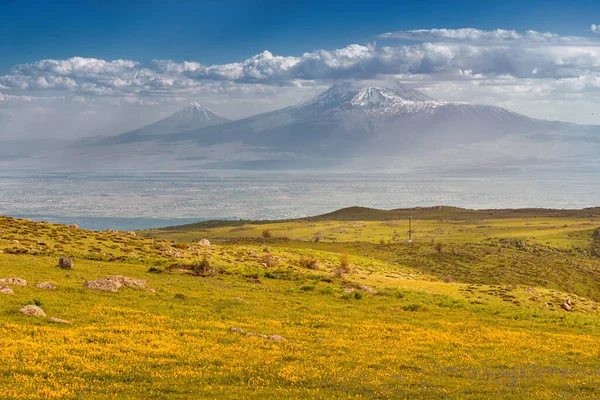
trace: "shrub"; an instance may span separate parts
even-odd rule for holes
[[[305,285],[299,288],[301,289],[299,290],[304,291],[311,291],[315,290],[316,286],[314,285]]]
[[[419,304],[416,304],[412,303],[401,307],[405,311],[417,312],[418,311],[425,311],[426,309],[425,307]]]
[[[207,257],[204,257],[199,263],[192,266],[192,271],[198,275],[204,275],[202,276],[210,275],[214,275],[216,274],[216,270],[210,263],[210,262]]]
[[[275,260],[271,254],[267,254],[262,257],[262,264],[263,264],[267,267],[272,267],[276,265],[276,261]]]
[[[266,229],[262,231],[262,237],[265,244],[267,239],[272,237],[270,230]]]
[[[334,269],[334,276],[337,278],[343,278],[346,274],[350,272],[350,266],[349,257],[347,254],[343,254],[340,258],[340,263],[339,267],[335,268]]]
[[[353,291],[345,293],[342,295],[342,299],[347,300],[353,300],[351,299],[359,300],[363,298],[363,294],[361,292],[357,291]]]
[[[301,266],[308,269],[315,270],[319,270],[321,267],[318,261],[319,260],[313,259],[301,258],[299,262],[300,266]]]
[[[162,273],[163,271],[162,269],[155,267],[150,267],[147,272],[152,273]]]
[[[441,254],[444,246],[443,243],[439,242],[435,244],[435,250],[440,254]]]
[[[340,268],[346,273],[350,272],[350,262],[349,257],[347,254],[343,254],[340,259]]]
[[[34,305],[40,307],[44,304],[43,303],[41,300],[37,299],[33,299],[33,300],[28,301],[26,305]]]

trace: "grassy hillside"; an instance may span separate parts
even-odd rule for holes
[[[423,207],[404,209],[382,210],[363,207],[349,207],[318,216],[281,221],[278,222],[294,222],[343,221],[389,221],[406,219],[410,216],[417,219],[426,220],[455,220],[511,218],[551,218],[555,217],[570,218],[593,218],[600,217],[600,207],[577,210],[549,209],[530,208],[526,209],[509,209],[475,210],[444,206]],[[167,227],[161,230],[174,231],[190,231],[223,227],[236,227],[250,224],[257,225],[270,224],[274,221],[264,220],[257,221],[243,220],[212,220],[189,224]]]
[[[293,221],[137,232],[99,232],[0,217],[0,278],[23,278],[28,286],[0,283],[15,293],[0,293],[0,399],[204,398],[508,398],[592,398],[600,396],[597,368],[600,354],[599,261],[597,254],[599,217],[592,215],[513,215],[502,218],[454,219],[416,218],[413,225],[415,243],[406,243],[406,220],[329,220]],[[84,282],[117,275],[144,280],[146,287],[121,287],[115,292],[102,292],[85,287]],[[40,305],[48,317],[23,316],[18,310],[26,304]],[[71,271],[57,268],[58,257],[70,257],[75,265]],[[57,285],[54,290],[35,287],[44,281]],[[202,237],[212,240],[208,248],[197,243]],[[51,323],[51,317],[67,320],[70,324]],[[263,230],[272,234],[262,245]],[[567,298],[572,311],[563,309]]]

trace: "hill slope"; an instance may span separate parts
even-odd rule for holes
[[[438,252],[432,245],[394,246],[388,254],[384,247],[337,243],[272,240],[266,253],[258,243],[226,243],[205,247],[189,242],[170,243],[121,232],[92,232],[70,227],[0,217],[0,357],[3,361],[0,397],[9,399],[78,398],[132,398],[181,399],[193,397],[218,398],[336,398],[357,397],[494,398],[503,399],[549,397],[592,398],[600,395],[597,362],[600,351],[600,310],[595,300],[546,286],[521,286],[527,280],[549,269],[561,272],[563,259],[570,263],[562,279],[569,285],[583,272],[593,272],[594,261],[576,253],[548,253],[537,247],[526,251],[505,245],[503,260],[519,265],[510,284],[469,284],[437,278],[436,266],[442,269],[484,256],[486,249],[469,244]],[[94,290],[85,282],[117,275],[136,280],[111,292]],[[472,242],[467,222],[447,222],[445,228],[458,228],[454,234]],[[26,304],[41,306],[48,317],[27,316],[18,312]],[[504,235],[531,227],[522,221],[516,225],[503,221]],[[75,263],[72,271],[57,268],[57,259],[69,255]],[[412,258],[432,269],[430,274],[403,264]],[[344,229],[361,229],[365,240],[372,240],[374,231],[357,223]],[[492,253],[471,265],[494,265]],[[477,278],[498,279],[493,271],[475,272]],[[309,222],[302,229],[338,228]],[[584,221],[571,221],[578,226],[564,229],[575,235]],[[43,282],[52,282],[57,288],[36,287]],[[562,308],[567,297],[573,310],[569,312]],[[577,243],[577,237],[566,236],[569,243]],[[583,279],[573,289],[581,293]],[[351,253],[349,257],[340,256],[339,250]],[[544,218],[536,228],[542,230]]]

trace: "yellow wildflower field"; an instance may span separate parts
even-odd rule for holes
[[[600,318],[595,301],[585,296],[583,285],[577,293],[566,293],[552,288],[524,286],[520,284],[487,284],[444,280],[409,266],[392,262],[378,252],[349,256],[351,268],[345,277],[333,274],[341,256],[332,249],[319,249],[308,243],[273,242],[267,254],[259,244],[225,242],[202,249],[121,234],[70,230],[65,227],[6,219],[0,221],[0,278],[17,277],[27,280],[27,286],[9,285],[14,294],[0,294],[0,399],[59,399],[332,398],[517,399],[596,398],[600,396]],[[86,281],[116,275],[145,280],[147,288],[122,287],[116,292],[100,292],[83,286]],[[24,304],[39,304],[49,318],[22,315],[18,311]],[[216,272],[204,275],[185,268],[206,259]],[[72,256],[74,270],[57,268],[58,256]],[[573,312],[564,311],[559,306],[566,296],[572,300]],[[311,269],[301,266],[307,257],[318,262],[319,268]],[[428,259],[421,250],[414,255],[423,261],[436,261],[435,250]],[[53,282],[56,290],[36,288],[40,282]],[[91,254],[85,250],[100,243],[105,247]],[[68,320],[70,324],[52,323],[50,317]]]

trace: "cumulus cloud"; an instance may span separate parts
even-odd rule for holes
[[[408,30],[389,32],[378,35],[380,39],[398,39],[416,41],[455,42],[483,44],[500,44],[504,45],[515,44],[523,45],[528,43],[538,45],[542,44],[563,45],[600,45],[600,41],[596,38],[573,36],[563,36],[549,32],[540,32],[532,30],[521,32],[513,30],[498,29],[494,30],[483,30],[472,28],[463,28],[459,29],[432,29]],[[593,25],[591,29],[593,32],[600,27]]]
[[[313,95],[338,80],[403,80],[437,98],[503,105],[517,104],[520,112],[537,111],[533,104],[541,99],[548,103],[544,110],[553,110],[552,103],[576,98],[581,102],[596,104],[600,90],[600,38],[567,36],[546,32],[464,28],[460,29],[431,29],[389,32],[379,35],[387,45],[355,44],[332,50],[320,49],[293,56],[282,56],[266,51],[244,60],[226,64],[206,64],[196,61],[154,60],[146,64],[133,60],[108,60],[78,57],[61,60],[51,59],[16,65],[0,76],[0,108],[34,106],[57,106],[66,103],[79,107],[160,107],[169,104],[168,113],[191,99],[201,101],[233,119],[289,105]],[[600,34],[600,26],[592,25],[590,31]],[[509,99],[516,96],[523,100],[519,104]],[[399,39],[405,42],[393,44],[389,39]]]

